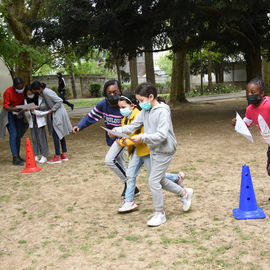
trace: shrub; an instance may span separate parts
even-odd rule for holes
[[[65,89],[66,91],[65,98],[68,98],[72,96],[71,93],[70,89],[66,87]],[[58,90],[58,86],[54,86],[50,87],[47,87],[52,90],[58,95],[59,95]]]
[[[89,87],[90,96],[93,97],[100,97],[102,96],[101,89],[101,84],[99,83],[91,83]]]
[[[121,84],[122,88],[122,92],[124,93],[132,91],[131,90],[131,84]]]

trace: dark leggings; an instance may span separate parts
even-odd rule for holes
[[[267,167],[266,167],[269,177],[270,175],[270,146],[268,146],[267,156],[268,158],[267,163]]]
[[[64,136],[60,141],[59,138],[57,134],[53,128],[52,136],[53,138],[55,150],[55,152],[56,155],[60,155],[60,144],[61,143],[62,152],[67,152],[66,141],[65,142],[65,138]],[[59,140],[60,142],[59,144]]]

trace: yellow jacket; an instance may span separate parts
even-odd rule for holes
[[[145,143],[140,143],[136,145],[137,155],[140,156],[145,156],[150,154],[150,151],[148,147]],[[134,121],[136,117],[140,112],[136,107],[135,108],[132,112],[129,118],[125,117],[122,120],[122,126],[127,125]],[[128,146],[127,147],[128,153],[129,155],[133,152],[135,144],[130,139],[126,138],[125,140]],[[128,134],[131,137],[139,134],[144,133],[144,128],[142,125],[142,127],[135,132],[136,133]],[[125,147],[125,145],[123,143],[123,139],[120,139],[120,145],[121,147]]]

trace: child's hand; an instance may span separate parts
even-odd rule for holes
[[[123,138],[122,140],[122,144],[126,146],[128,146],[127,141],[126,143],[126,138]]]
[[[108,135],[110,138],[114,138],[116,136],[114,135],[109,132],[108,131]],[[114,131],[114,129],[111,130]]]
[[[120,146],[121,146],[121,140],[120,139],[116,139],[116,143]]]
[[[80,131],[80,128],[78,126],[74,126],[72,130],[72,133],[76,134],[76,133]]]
[[[236,124],[236,118],[233,118],[231,124],[232,122],[232,127],[234,128]]]
[[[50,109],[48,112],[48,114],[52,114],[54,112]]]
[[[142,137],[142,135],[140,134],[138,135],[136,135],[130,138],[130,140],[134,142],[136,144],[137,144],[141,143]]]

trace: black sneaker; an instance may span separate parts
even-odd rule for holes
[[[126,198],[125,197],[126,185],[126,183],[123,184],[125,184],[124,189],[121,195],[122,199]]]
[[[140,195],[140,192],[137,186],[135,188],[134,196],[136,197]]]
[[[25,163],[21,160],[20,160],[18,156],[14,156],[13,159],[13,165],[19,166],[23,166],[24,164]]]

